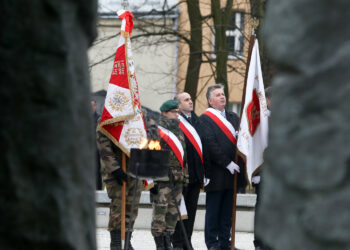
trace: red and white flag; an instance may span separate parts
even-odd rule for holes
[[[142,138],[146,138],[146,131],[141,109],[138,86],[136,79],[134,62],[132,56],[130,36],[133,26],[132,22],[133,16],[131,12],[123,10],[117,12],[119,17],[123,19],[121,33],[115,57],[104,106],[99,126],[99,130],[115,143],[121,150],[129,156],[131,148],[138,148]]]
[[[259,167],[264,163],[263,155],[268,143],[268,111],[266,103],[264,87],[260,61],[258,41],[256,39],[252,51],[250,64],[249,66],[245,96],[245,102],[242,110],[240,126],[238,135],[237,148],[245,156],[248,181],[251,183],[252,178],[259,169]]]

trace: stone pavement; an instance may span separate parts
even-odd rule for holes
[[[133,234],[133,236],[131,241],[133,246],[136,250],[155,250],[155,244],[152,236],[150,230],[144,230],[136,229]],[[249,250],[254,250],[253,239],[253,234],[249,233],[237,232],[236,235],[236,247],[240,249]],[[98,250],[109,250],[109,246],[110,240],[109,232],[104,228],[97,228],[96,232],[97,238],[97,242]],[[195,250],[205,250],[207,249],[205,245],[204,238],[204,231],[194,231],[192,237],[192,243]]]

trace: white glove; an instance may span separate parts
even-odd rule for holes
[[[210,180],[210,179],[204,177],[204,186],[207,186],[209,184]]]
[[[261,183],[260,182],[260,176],[255,176],[253,177],[252,178],[252,183],[257,184]]]
[[[240,169],[238,165],[231,161],[229,165],[226,167],[231,173],[232,174],[234,174],[234,171],[238,172],[239,173],[240,173]]]

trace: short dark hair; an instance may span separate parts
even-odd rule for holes
[[[222,89],[224,92],[224,85],[220,84],[214,84],[216,85],[209,86],[206,93],[206,97],[209,104],[209,98],[210,100],[212,96],[212,92],[217,89]]]

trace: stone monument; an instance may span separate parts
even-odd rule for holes
[[[349,114],[350,102],[350,31],[349,27],[350,13],[350,2],[345,0],[327,1],[301,0],[269,0],[267,8],[265,24],[265,37],[271,56],[279,68],[279,73],[273,84],[269,145],[264,168],[260,210],[258,214],[257,232],[269,246],[276,250],[330,250],[350,249],[350,118]]]
[[[87,50],[96,35],[97,0],[80,1],[26,0],[3,0],[0,5],[0,18],[2,26],[0,32],[0,69],[1,81],[0,96],[1,104],[0,137],[1,152],[0,161],[0,236],[0,249],[73,250],[85,250],[96,249],[95,234],[95,201],[94,197],[95,179],[92,125],[87,54]]]

